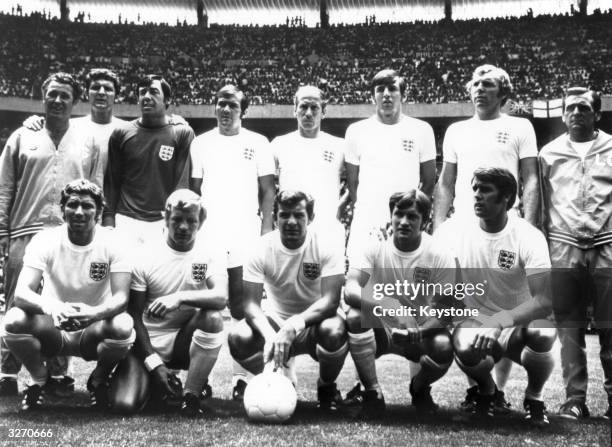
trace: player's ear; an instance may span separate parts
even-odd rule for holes
[[[599,112],[595,112],[594,117],[594,121],[596,122],[600,121],[600,120],[602,116],[602,115],[601,111],[597,111]]]
[[[326,104],[327,106],[326,102],[322,102],[321,105],[321,119],[324,119],[326,116],[326,109],[327,111]]]

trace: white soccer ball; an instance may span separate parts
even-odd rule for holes
[[[291,417],[295,410],[297,401],[297,393],[291,381],[282,374],[273,372],[263,372],[250,380],[245,390],[243,401],[247,416],[250,420],[269,423],[278,423],[286,421]]]

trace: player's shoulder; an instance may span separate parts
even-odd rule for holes
[[[475,117],[471,117],[459,120],[452,123],[447,127],[446,134],[455,132],[459,132],[466,129],[470,129],[474,124],[476,120]]]
[[[263,143],[268,144],[269,142],[268,138],[264,135],[248,129],[249,128],[242,127],[239,134],[243,138],[247,139],[251,142],[255,143]]]
[[[377,124],[377,120],[374,114],[372,116],[359,120],[351,124],[347,128],[346,135],[349,135],[349,133],[361,132],[366,131]]]
[[[404,126],[423,131],[428,130],[433,130],[432,126],[426,121],[421,119],[402,114],[402,120],[400,121]]]
[[[541,158],[546,156],[563,148],[566,147],[569,140],[568,133],[563,133],[554,139],[543,146],[539,154]]]
[[[271,141],[271,145],[276,152],[285,148],[287,144],[293,143],[299,135],[297,131],[293,131],[276,137]]]
[[[527,243],[538,241],[545,241],[545,238],[543,234],[540,230],[523,218],[515,215],[508,215],[508,223],[511,227],[511,231],[515,233],[518,238]]]
[[[67,234],[67,227],[65,223],[61,225],[56,227],[46,228],[40,231],[33,236],[29,244],[29,245],[34,246],[45,248],[52,248],[60,244],[65,238]]]

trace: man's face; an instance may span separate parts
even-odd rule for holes
[[[500,95],[500,87],[497,80],[486,74],[474,76],[470,90],[471,100],[477,108],[489,111],[499,111],[504,97]]]
[[[306,238],[309,221],[306,205],[306,201],[303,200],[294,206],[285,208],[280,205],[277,215],[277,224],[283,245],[288,248],[293,249],[301,247]]]
[[[113,82],[105,79],[98,79],[91,82],[88,93],[89,95],[89,102],[92,109],[96,109],[102,111],[112,109],[115,99],[116,93]]]
[[[492,218],[506,211],[507,200],[502,197],[497,186],[492,183],[474,179],[472,182],[472,187],[474,194],[474,210],[477,217],[482,218]]]
[[[391,216],[391,223],[393,230],[393,236],[395,245],[409,245],[414,242],[419,240],[421,234],[423,222],[423,217],[418,210],[414,202],[409,208],[401,208],[395,207]]]
[[[582,95],[576,95],[568,96],[565,101],[565,106],[563,120],[570,133],[585,134],[590,136],[593,132],[595,128],[595,124],[599,119],[599,113],[596,113],[593,107],[589,94],[584,94]]]
[[[310,134],[318,132],[320,128],[322,118],[324,117],[324,111],[321,98],[319,96],[311,95],[304,95],[299,97],[295,109],[295,115],[297,119],[299,131],[303,134]]]
[[[44,102],[46,116],[49,118],[68,121],[72,111],[74,99],[72,86],[66,84],[60,83],[56,81],[51,81],[48,86],[45,93]]]
[[[401,110],[401,105],[402,97],[400,89],[400,79],[396,77],[393,83],[379,84],[374,87],[374,98],[378,112],[387,115],[391,115],[397,113]]]
[[[186,251],[192,248],[195,242],[197,233],[201,226],[200,217],[200,209],[196,206],[192,206],[185,208],[172,208],[170,215],[166,217],[167,235],[167,244],[173,249],[179,251]]]
[[[68,231],[72,233],[81,234],[86,234],[92,232],[101,212],[97,207],[94,199],[88,194],[78,194],[74,193],[69,196],[63,208],[63,217],[68,226]]]
[[[232,133],[239,129],[241,122],[241,109],[240,98],[234,94],[229,94],[217,99],[215,111],[218,123],[218,126],[223,133]]]
[[[147,87],[142,86],[138,88],[139,98],[139,103],[142,115],[156,117],[163,116],[166,112],[165,100],[160,80],[153,80],[151,84]]]

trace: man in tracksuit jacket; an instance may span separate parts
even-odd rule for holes
[[[605,377],[604,388],[612,405],[612,200],[612,137],[595,127],[601,116],[601,99],[596,92],[582,88],[570,88],[565,96],[563,119],[568,131],[545,146],[539,155],[542,178],[544,225],[548,238],[553,274],[552,279],[553,307],[561,344],[561,358],[567,399],[558,412],[563,417],[575,420],[588,417],[590,413],[585,403],[588,379],[585,345],[585,333],[587,325],[587,307],[592,301],[601,347],[600,355]],[[612,413],[611,405],[603,417],[609,418]]]

